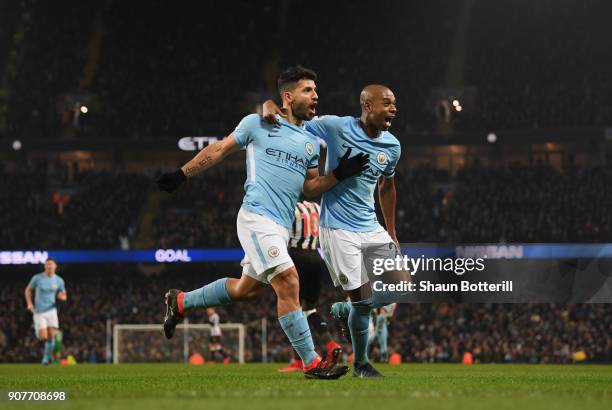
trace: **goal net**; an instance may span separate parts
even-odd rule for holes
[[[115,324],[113,328],[113,363],[178,362],[188,362],[190,357],[198,354],[207,359],[211,357],[209,346],[211,326],[207,324],[191,324],[186,321],[178,325],[173,338],[169,340],[164,336],[162,324]],[[245,357],[245,338],[246,334],[245,325],[238,323],[224,323],[220,325],[222,332],[220,343],[225,353],[232,362],[244,363]]]

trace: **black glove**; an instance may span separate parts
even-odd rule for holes
[[[340,181],[360,173],[368,169],[369,165],[369,155],[362,153],[357,154],[354,156],[349,158],[349,157],[353,149],[349,148],[348,149],[340,160],[337,167],[332,171],[337,180]]]
[[[157,184],[160,190],[170,193],[174,192],[181,184],[187,180],[187,178],[183,171],[179,168],[177,171],[170,173],[166,173],[161,175],[157,180]]]

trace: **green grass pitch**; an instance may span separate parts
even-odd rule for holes
[[[379,365],[380,370],[387,376],[383,379],[354,379],[348,375],[337,381],[305,380],[301,374],[280,374],[276,372],[277,365],[248,364],[191,366],[176,364],[127,364],[123,365],[87,365],[42,367],[38,365],[0,365],[0,388],[6,396],[6,390],[67,390],[69,397],[68,403],[0,403],[0,408],[30,409],[45,408],[94,410],[99,409],[164,410],[215,409],[265,410],[282,409],[376,410],[403,409],[520,409],[610,409],[612,401],[612,366],[582,365],[473,365],[413,364],[398,366]]]

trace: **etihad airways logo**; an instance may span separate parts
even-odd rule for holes
[[[219,141],[219,137],[209,136],[200,136],[198,137],[184,137],[180,138],[178,142],[178,146],[181,150],[186,151],[199,151],[205,147],[218,141]]]
[[[294,154],[277,149],[273,148],[266,148],[265,153],[269,156],[275,158],[277,161],[282,162],[293,167],[300,168],[304,169],[307,168],[307,159]]]

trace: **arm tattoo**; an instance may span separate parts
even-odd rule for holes
[[[186,172],[187,176],[192,176],[196,174],[202,170],[208,163],[212,162],[213,158],[210,156],[206,156],[206,157],[199,161],[196,165],[187,167]]]

